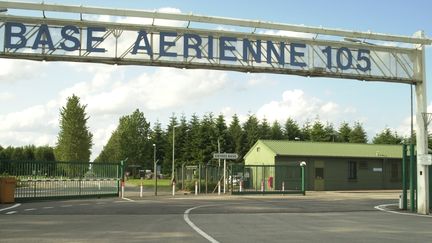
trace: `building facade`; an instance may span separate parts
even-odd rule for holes
[[[360,190],[383,189],[400,189],[402,186],[402,145],[386,145],[364,144],[307,142],[296,141],[270,140],[259,140],[255,144],[244,157],[245,165],[258,165],[275,166],[275,172],[266,176],[274,178],[276,188],[281,184],[285,174],[298,174],[297,169],[294,172],[276,171],[280,168],[287,168],[282,165],[286,165],[290,168],[295,168],[302,161],[306,162],[306,189],[319,191],[326,190]],[[261,178],[261,180],[266,180],[266,178]]]

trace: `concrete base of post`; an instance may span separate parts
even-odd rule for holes
[[[218,183],[218,195],[221,195],[221,189],[220,180]]]
[[[240,186],[239,191],[242,192],[243,190],[243,181],[240,181]]]
[[[264,180],[262,180],[261,183],[261,192],[264,192]]]
[[[198,183],[199,182],[195,181],[195,195],[198,195]]]
[[[140,189],[140,198],[144,197],[143,196],[143,185],[141,182]]]

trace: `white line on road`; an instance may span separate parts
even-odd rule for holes
[[[67,207],[72,207],[74,205],[61,205],[63,206],[59,206],[64,208]]]
[[[25,211],[33,211],[37,209],[35,208],[29,208],[27,209],[23,210]]]
[[[0,208],[0,212],[3,211],[4,211],[12,209],[21,205],[22,204],[18,203],[14,205],[13,206],[1,209]]]
[[[124,197],[122,199],[133,202],[134,202],[136,201],[131,199]]]
[[[9,215],[17,213],[17,211],[12,211],[5,213],[5,214]]]
[[[188,225],[192,228],[198,233],[209,241],[213,243],[220,243],[202,230],[193,223],[189,218],[189,214],[192,210],[203,207],[211,206],[213,205],[201,205],[203,206],[199,206],[187,209],[184,213],[184,219]]]
[[[48,207],[43,207],[43,209],[53,209],[55,207],[46,206]]]
[[[373,207],[376,209],[385,212],[397,214],[402,215],[407,215],[421,217],[432,217],[431,215],[423,215],[419,214],[411,213],[400,212],[394,211],[387,209],[388,206],[392,206],[397,205],[399,204],[382,204],[384,205],[380,205]]]

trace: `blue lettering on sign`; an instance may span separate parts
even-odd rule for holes
[[[87,30],[87,51],[90,52],[105,52],[105,50],[104,48],[100,48],[94,47],[98,45],[93,46],[93,42],[100,43],[104,40],[103,37],[97,37],[93,36],[93,32],[106,32],[106,28],[104,27],[88,27]]]
[[[169,41],[165,40],[165,37],[177,37],[177,33],[173,32],[160,32],[160,50],[159,52],[160,56],[175,57],[177,57],[177,53],[175,52],[169,52],[165,49],[176,46],[175,45],[175,41]]]
[[[184,52],[184,56],[185,58],[189,57],[189,49],[194,49],[196,53],[196,57],[199,58],[201,58],[202,57],[200,47],[202,43],[202,40],[200,36],[195,34],[184,34],[184,48],[183,46]],[[191,40],[193,39],[195,43],[190,45],[189,40]]]
[[[138,34],[138,36],[135,42],[133,49],[131,53],[133,54],[137,54],[138,52],[138,50],[145,50],[150,57],[153,57],[153,53],[152,48],[147,37],[147,35],[146,31],[139,31]],[[144,46],[140,46],[141,39],[142,40],[144,40]]]
[[[233,44],[231,45],[230,46],[229,43],[238,41],[237,40],[235,37],[225,37],[221,36],[219,40],[219,47],[220,51],[219,56],[220,60],[233,61],[237,61],[237,57],[235,56],[228,56],[226,55],[226,51],[234,52],[236,49],[236,48]]]
[[[68,25],[69,26],[64,26],[61,30],[61,35],[65,40],[65,42],[60,43],[60,46],[63,50],[68,51],[73,51],[78,50],[80,46],[80,42],[78,38],[73,36],[73,34],[79,34],[79,30],[76,26]],[[73,45],[71,46],[66,45],[66,41],[68,41],[72,42]]]
[[[300,52],[295,49],[298,48],[306,48],[306,45],[302,43],[291,43],[290,48],[290,62],[292,66],[294,66],[303,67],[307,65],[306,63],[302,62],[298,62],[296,59],[296,57],[304,57],[304,52]]]
[[[54,50],[54,45],[52,41],[52,38],[50,34],[48,26],[46,24],[42,24],[40,27],[35,39],[32,49],[38,49],[40,45],[44,46],[47,45],[49,49],[50,50]]]
[[[308,46],[304,43],[286,43],[282,41],[276,43],[270,40],[251,40],[246,38],[240,39],[228,36],[220,36],[216,38],[211,35],[205,36],[189,33],[179,34],[175,32],[159,32],[159,56],[174,57],[181,55],[185,58],[194,57],[200,59],[204,57],[210,60],[215,59],[232,62],[253,62],[258,63],[265,62],[272,66],[276,64],[303,68],[308,66],[307,61],[311,59],[305,55],[312,51],[313,46]],[[17,50],[23,48],[30,48],[34,50],[41,48],[46,48],[50,50],[60,49],[66,51],[75,51],[80,49],[82,44],[86,45],[87,52],[105,53],[106,49],[98,46],[109,36],[105,27],[87,27],[86,33],[81,33],[81,29],[76,26],[68,25],[51,29],[49,25],[43,24],[31,28],[35,32],[34,39],[24,23],[10,22],[4,22],[4,48]],[[336,47],[326,46],[321,49],[320,59],[329,71],[357,70],[359,72],[370,72],[372,63],[369,49],[351,49],[347,47]],[[139,30],[134,44],[131,48],[131,55],[137,55],[141,49],[153,59],[153,43],[149,39],[147,31]],[[87,38],[86,40],[80,39],[79,35]],[[239,43],[243,50],[237,49]],[[182,46],[176,43],[183,41]],[[215,55],[215,48],[219,51]],[[153,40],[153,35],[158,33],[151,33]],[[287,63],[285,59],[290,59]],[[49,31],[58,31],[52,33]]]
[[[20,23],[11,22],[7,22],[5,25],[5,48],[12,49],[17,49],[22,48],[26,46],[27,40],[24,35],[26,31],[26,28],[24,24]],[[13,45],[12,41],[12,38],[18,38],[19,40],[20,41],[16,41]],[[19,29],[19,31],[17,32],[12,32],[12,28],[14,28],[14,27]]]

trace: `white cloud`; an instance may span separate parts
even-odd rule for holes
[[[271,122],[276,120],[283,123],[287,118],[291,118],[301,123],[305,122],[307,120],[314,119],[318,116],[320,119],[332,122],[341,120],[340,118],[348,112],[352,112],[354,109],[345,108],[334,102],[330,101],[324,101],[318,98],[308,96],[302,90],[297,89],[293,90],[288,90],[283,92],[282,96],[282,100],[276,101],[272,101],[259,108],[256,114],[259,119],[263,119],[264,117]]]
[[[15,95],[11,93],[7,92],[0,92],[0,100],[1,102],[5,101],[9,101],[14,99],[15,97]]]

